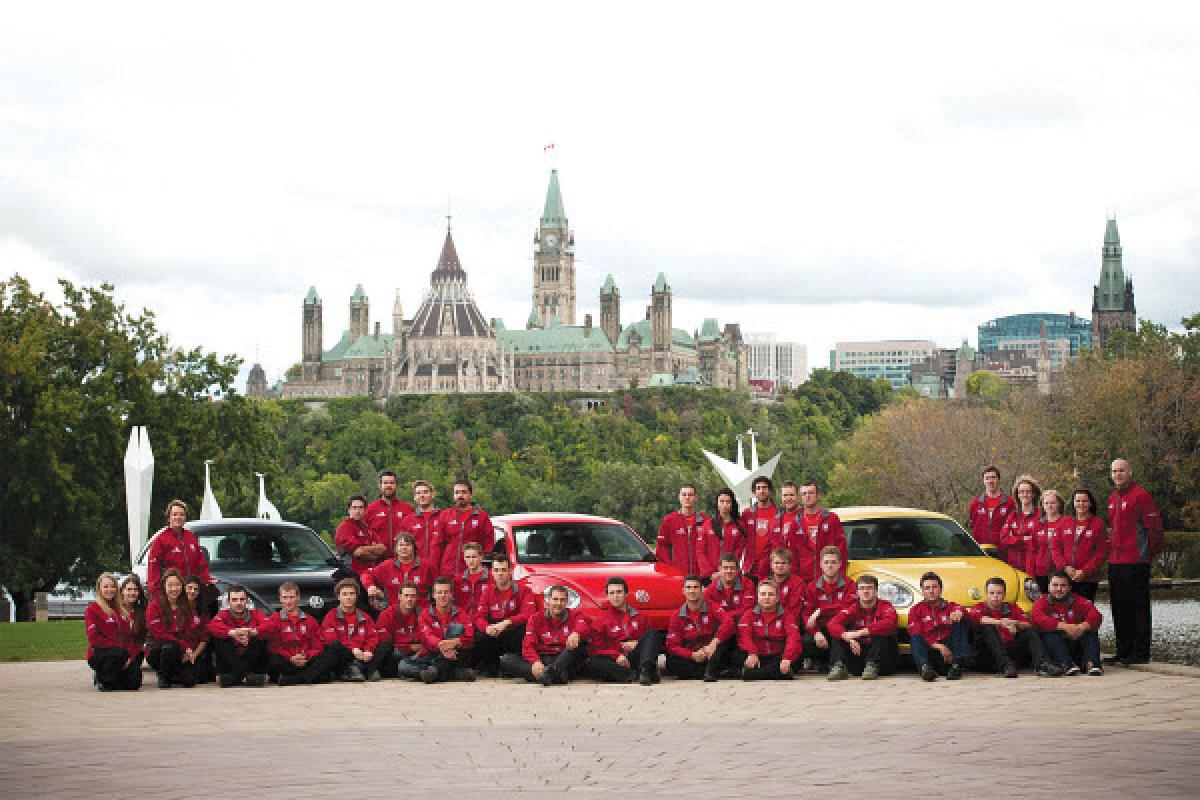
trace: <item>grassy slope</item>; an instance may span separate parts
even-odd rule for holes
[[[87,646],[83,620],[62,620],[40,623],[20,623],[0,624],[0,662],[16,662],[79,659],[85,658]]]

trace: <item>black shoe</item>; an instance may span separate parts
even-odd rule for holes
[[[218,676],[218,685],[222,688],[227,688],[239,685],[243,681],[235,675],[228,673],[223,673]]]
[[[457,668],[453,670],[453,680],[461,682],[474,682],[476,679],[475,673],[472,669],[466,668]]]
[[[379,670],[372,670],[366,677],[367,682],[377,682],[381,680],[382,676]]]
[[[97,681],[95,684],[95,688],[99,691],[104,692],[114,691],[111,688]]]
[[[653,673],[655,670],[651,667],[643,667],[640,671],[638,682],[640,685],[647,686],[653,685],[655,682]]]
[[[283,687],[292,686],[301,684],[301,678],[297,675],[281,675],[278,680],[278,686]]]
[[[1018,671],[1016,665],[1010,661],[1005,667],[1003,671],[1003,678],[1018,678]]]
[[[431,684],[437,681],[438,677],[438,672],[437,667],[429,666],[421,669],[419,675],[420,679],[427,684]]]
[[[1061,677],[1064,672],[1063,668],[1059,665],[1048,661],[1046,661],[1037,667],[1036,674],[1040,677]]]
[[[938,671],[930,664],[926,663],[921,667],[920,674],[922,680],[929,682],[935,681],[938,676]]]
[[[244,680],[244,685],[253,688],[260,688],[265,686],[267,682],[267,675],[259,673],[251,673],[246,676]]]
[[[171,689],[172,685],[170,681],[163,677],[159,677],[157,683],[159,689]]]
[[[1103,676],[1103,668],[1099,664],[1092,662],[1088,662],[1085,666],[1085,672],[1090,676]]]
[[[1111,656],[1105,657],[1102,660],[1104,665],[1110,665],[1114,666],[1119,665],[1125,665],[1128,660],[1126,657],[1115,655]]]
[[[946,676],[948,680],[960,680],[963,676],[962,667],[956,662],[950,665]]]
[[[703,677],[703,682],[718,682],[718,676],[715,670],[706,670]]]
[[[556,683],[558,678],[558,670],[552,665],[545,667],[541,675],[537,680],[542,686],[547,687]]]

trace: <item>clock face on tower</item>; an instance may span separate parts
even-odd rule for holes
[[[555,234],[549,233],[544,237],[544,241],[547,247],[552,248],[556,246],[557,242],[557,238]]]

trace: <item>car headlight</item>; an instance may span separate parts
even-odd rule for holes
[[[1035,579],[1031,577],[1027,577],[1024,582],[1024,589],[1027,596],[1030,600],[1035,602],[1043,595]]]
[[[581,598],[577,592],[568,586],[566,587],[567,595],[567,600],[566,607],[572,610],[577,608],[581,602]],[[548,602],[551,587],[547,587],[542,593],[544,602]]]
[[[914,594],[912,590],[904,584],[893,582],[882,582],[879,586],[878,596],[891,604],[898,609],[910,607],[913,603],[914,599]]]

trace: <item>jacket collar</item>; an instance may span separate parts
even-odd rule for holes
[[[686,602],[680,607],[678,614],[680,617],[687,618],[688,616],[688,606]],[[708,614],[707,602],[702,599],[699,606],[698,613],[703,614]]]

